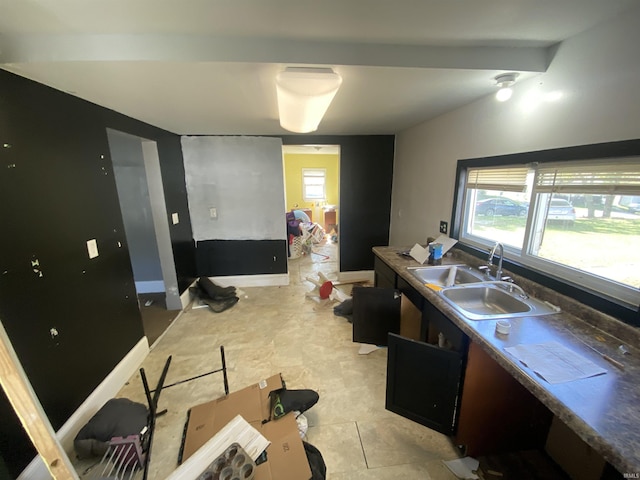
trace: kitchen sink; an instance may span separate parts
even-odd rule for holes
[[[456,310],[465,317],[471,320],[483,320],[529,316],[537,316],[558,313],[560,308],[530,297],[526,297],[518,291],[509,292],[516,286],[491,284],[478,283],[444,288],[439,292],[446,301]]]
[[[465,284],[477,282],[481,282],[483,278],[481,273],[474,270],[467,265],[462,264],[460,265],[434,266],[422,267],[407,267],[410,273],[420,281],[425,284],[433,284],[442,287],[448,286],[447,281],[452,269],[456,269],[453,279],[453,285]]]

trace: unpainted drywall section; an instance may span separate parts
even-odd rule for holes
[[[451,216],[457,160],[639,138],[640,112],[640,56],[636,53],[640,41],[640,7],[582,33],[561,44],[547,72],[515,86],[513,96],[509,102],[500,103],[491,95],[457,110],[398,134],[396,138],[390,241],[390,245],[411,245],[437,233],[440,220],[450,221]]]
[[[286,239],[283,160],[281,138],[228,136],[184,136],[181,138],[185,170],[185,176],[193,233],[195,241],[214,240],[269,240]],[[216,208],[217,218],[212,218],[211,208]]]

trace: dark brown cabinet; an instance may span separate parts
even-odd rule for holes
[[[354,342],[388,345],[386,409],[454,438],[455,442],[464,453],[474,456],[527,448],[538,448],[543,445],[552,417],[551,413],[477,344],[473,344],[465,333],[403,278],[376,257],[376,288],[354,289]],[[408,325],[410,321],[417,322],[417,327]],[[362,304],[362,316],[356,313]]]
[[[445,317],[402,277],[376,257],[375,262],[376,269],[375,274],[376,288],[354,288],[353,295],[354,319],[353,324],[354,342],[388,345],[386,405],[387,409],[435,430],[448,435],[453,435],[456,428],[462,377],[468,344],[467,338],[450,320]],[[446,348],[438,347],[438,338],[447,337]],[[376,339],[368,343],[367,339]]]
[[[456,415],[464,363],[464,353],[444,349],[437,346],[389,333],[389,347],[387,365],[387,385],[385,405],[388,410],[447,435],[454,435],[457,423]]]
[[[396,289],[396,280],[397,276],[396,272],[377,257],[375,257],[374,262],[374,283],[375,287],[384,288],[389,288]]]
[[[400,329],[401,305],[401,295],[398,290],[387,288],[354,287],[352,291],[353,307],[353,342],[386,346],[388,333],[399,333]]]

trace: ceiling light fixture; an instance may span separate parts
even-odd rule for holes
[[[278,105],[281,126],[287,130],[298,133],[307,133],[315,131],[327,110],[342,82],[342,78],[330,68],[319,68],[289,67],[277,75],[276,82]]]
[[[509,73],[496,76],[495,79],[496,85],[500,88],[496,94],[496,99],[502,102],[506,101],[510,99],[513,93],[511,87],[515,83],[516,77],[519,75],[516,73]]]

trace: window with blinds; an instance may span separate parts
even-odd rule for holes
[[[485,249],[499,242],[505,246],[505,256],[521,264],[584,287],[590,291],[604,293],[617,301],[637,307],[640,302],[640,237],[640,157],[628,157],[543,163],[479,167],[475,165],[462,171],[465,175],[459,230],[460,241]]]
[[[467,175],[466,187],[481,190],[486,190],[516,192],[525,192],[527,185],[527,180],[530,170],[528,167],[520,166],[515,167],[499,168],[477,168],[469,169]]]
[[[305,201],[325,200],[326,196],[325,184],[326,178],[326,169],[302,169],[303,179],[302,178],[303,193],[303,197]]]
[[[542,192],[565,193],[583,193],[612,195],[617,194],[640,195],[640,156],[623,161],[573,162],[569,165],[563,164],[557,164],[545,165],[537,169],[535,183],[537,191]]]
[[[466,218],[464,224],[463,234],[482,242],[487,241],[499,241],[514,248],[521,249],[523,245],[533,173],[528,165],[478,168],[470,168],[467,172],[465,184],[465,206]]]

